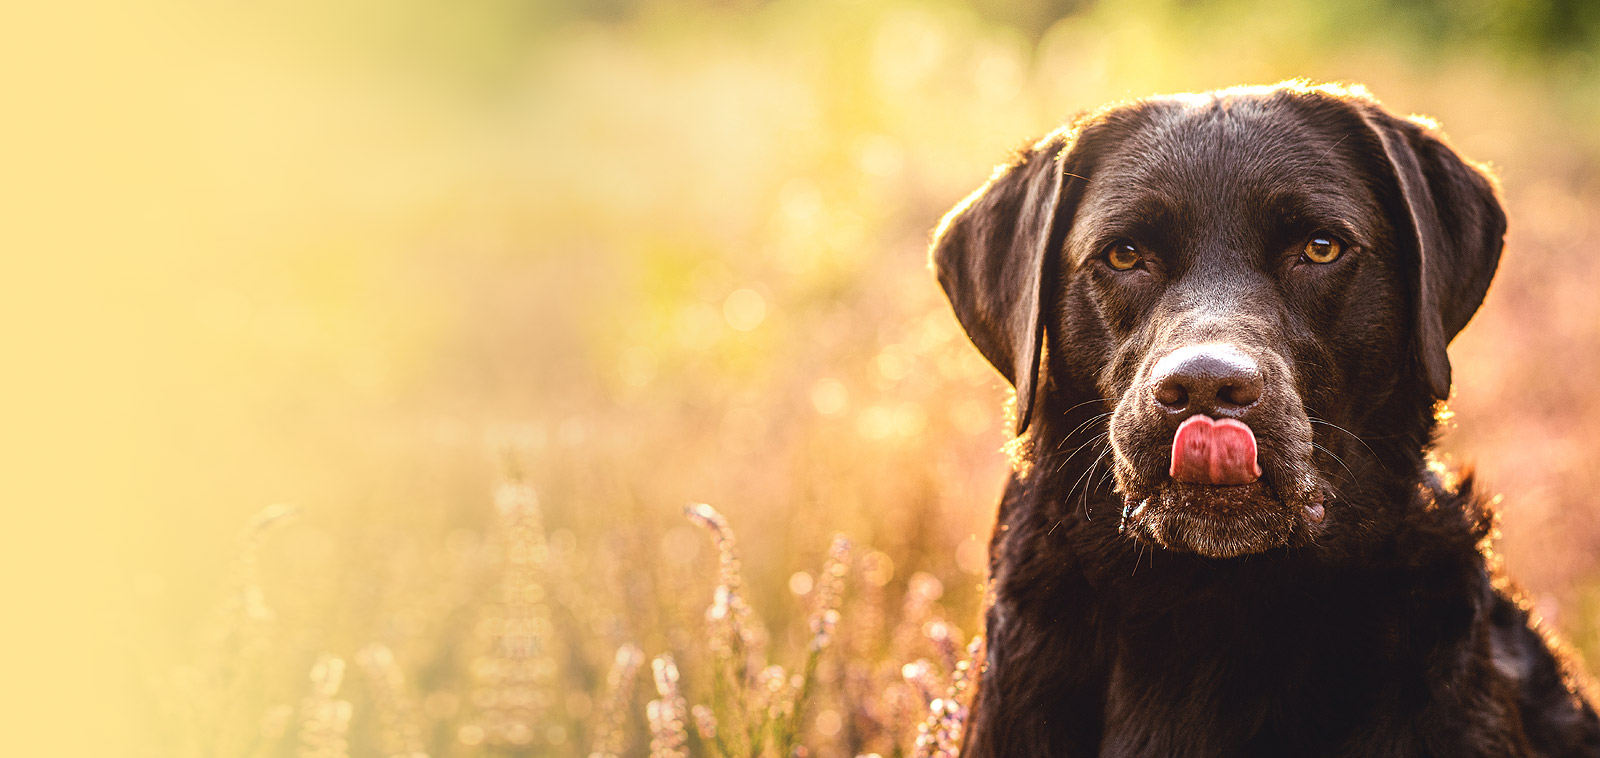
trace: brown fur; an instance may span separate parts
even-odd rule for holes
[[[1493,516],[1468,483],[1447,486],[1427,465],[1436,401],[1449,396],[1450,369],[1445,347],[1480,304],[1499,257],[1506,222],[1491,177],[1456,154],[1430,124],[1392,117],[1360,89],[1293,84],[1137,101],[1087,115],[1029,148],[947,216],[933,242],[933,263],[962,325],[986,358],[1016,387],[1019,467],[1005,490],[991,544],[992,604],[986,614],[987,665],[967,729],[966,756],[1600,756],[1600,722],[1525,609],[1494,575],[1487,551]],[[1266,390],[1247,406],[1203,411],[1245,421],[1256,434],[1263,477],[1255,484],[1226,487],[1172,482],[1165,472],[1173,430],[1186,414],[1151,401],[1151,365],[1180,346],[1229,343],[1260,366]],[[1350,245],[1344,256],[1324,265],[1296,256],[1308,238],[1331,231]],[[1109,267],[1104,252],[1114,240],[1137,243],[1141,263],[1131,271]]]

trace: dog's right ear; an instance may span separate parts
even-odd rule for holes
[[[944,216],[931,243],[931,263],[962,327],[983,356],[1012,384],[1016,393],[1016,435],[1025,433],[1031,416],[1039,366],[1049,285],[1070,219],[1069,188],[1083,182],[1068,182],[1072,133],[1064,129],[1046,137],[1009,164],[998,167],[988,181]]]

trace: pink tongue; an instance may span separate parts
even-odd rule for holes
[[[1217,485],[1238,485],[1253,482],[1261,476],[1261,470],[1257,462],[1257,447],[1255,437],[1248,425],[1233,419],[1213,419],[1201,414],[1189,418],[1180,425],[1174,437],[1170,473],[1173,479],[1184,482]]]

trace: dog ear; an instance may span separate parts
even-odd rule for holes
[[[1418,120],[1397,118],[1372,107],[1364,116],[1379,138],[1397,179],[1418,254],[1415,325],[1422,371],[1436,399],[1447,400],[1451,389],[1451,372],[1446,346],[1471,318],[1483,300],[1501,255],[1507,220],[1492,177],[1481,167],[1465,160],[1451,149],[1432,125]]]
[[[983,356],[1012,384],[1016,393],[1016,435],[1025,433],[1031,417],[1040,358],[1048,288],[1068,222],[1059,219],[1066,209],[1069,133],[1062,131],[1046,137],[1009,164],[998,167],[988,181],[944,216],[933,238],[930,254],[931,263],[960,324]]]

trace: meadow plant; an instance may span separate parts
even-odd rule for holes
[[[481,540],[450,536],[456,557],[435,565],[485,566],[485,590],[476,601],[416,599],[417,608],[459,608],[474,634],[419,639],[415,628],[441,635],[449,623],[412,628],[407,610],[374,627],[413,651],[404,657],[386,642],[366,642],[351,657],[361,674],[351,686],[343,656],[320,652],[287,702],[248,707],[270,690],[267,664],[274,655],[291,655],[300,630],[255,631],[252,645],[234,645],[187,669],[192,680],[207,666],[234,678],[233,688],[259,682],[262,692],[200,722],[195,709],[172,711],[194,736],[188,744],[221,746],[191,754],[289,758],[512,756],[615,758],[794,758],[812,755],[954,756],[980,642],[976,637],[961,659],[959,630],[939,615],[940,581],[921,571],[909,577],[897,621],[890,629],[884,588],[892,574],[887,557],[870,550],[859,560],[845,537],[832,537],[819,572],[796,574],[790,590],[810,601],[793,668],[771,659],[787,647],[775,644],[748,602],[733,529],[721,513],[707,505],[690,506],[687,517],[710,534],[718,568],[701,630],[655,630],[673,649],[649,660],[655,696],[641,707],[637,690],[646,655],[636,643],[621,643],[602,672],[583,657],[590,644],[561,644],[595,629],[624,631],[598,622],[626,601],[581,585],[587,573],[554,567],[553,560],[583,563],[582,549],[571,543],[552,551],[533,489],[513,482],[496,490],[493,530]],[[289,512],[274,508],[247,528],[231,592],[219,612],[228,640],[275,618],[260,587],[258,557],[267,526],[280,523]],[[445,577],[438,591],[474,594],[460,578]],[[579,586],[549,592],[550,577],[564,571],[562,580]],[[902,666],[882,656],[913,653],[923,656]]]
[[[266,600],[259,563],[262,546],[273,532],[293,519],[297,510],[284,505],[272,505],[257,513],[241,531],[222,602],[218,604],[200,630],[198,650],[192,663],[178,667],[155,686],[164,715],[173,723],[173,750],[179,756],[254,755],[287,735],[294,715],[294,706],[282,703],[264,707],[260,701],[265,684],[262,667],[272,652],[274,626],[278,616]]]
[[[679,672],[671,655],[664,654],[653,659],[652,666],[657,691],[660,697],[647,703],[647,716],[649,720],[651,733],[650,758],[687,758],[686,704],[679,687]]]
[[[351,702],[338,696],[344,677],[345,661],[337,656],[324,654],[317,659],[310,671],[310,689],[301,705],[300,745],[297,758],[348,758],[348,735],[353,710]]]
[[[548,548],[533,488],[521,483],[504,483],[494,497],[506,539],[501,603],[488,609],[479,627],[492,644],[490,652],[472,663],[478,686],[471,698],[477,717],[458,732],[461,742],[469,746],[480,744],[514,748],[547,741],[564,742],[564,728],[551,726],[555,734],[535,728],[548,722],[547,715],[555,702],[554,687],[557,663],[547,648],[553,635],[544,581]]]
[[[630,643],[619,648],[607,677],[602,701],[596,715],[594,746],[588,758],[620,758],[627,750],[624,722],[627,717],[626,711],[632,700],[633,691],[638,672],[644,660],[644,654],[637,646]]]
[[[984,637],[976,634],[967,647],[965,657],[953,665],[949,684],[942,696],[929,699],[929,715],[918,727],[914,754],[915,758],[959,758],[961,734],[984,657]]]
[[[423,746],[418,708],[406,688],[405,675],[388,647],[380,643],[372,643],[357,653],[356,661],[365,674],[378,723],[377,747],[384,758],[430,758]]]
[[[715,663],[711,706],[695,705],[693,712],[697,733],[710,754],[721,757],[806,754],[801,744],[803,715],[816,683],[824,652],[830,647],[839,620],[845,580],[850,570],[850,542],[841,535],[833,538],[815,588],[816,604],[808,622],[810,637],[800,671],[790,674],[782,665],[765,662],[763,640],[754,612],[742,598],[742,579],[733,532],[725,517],[709,505],[697,504],[686,508],[687,518],[709,531],[718,555],[718,580],[706,617]]]

